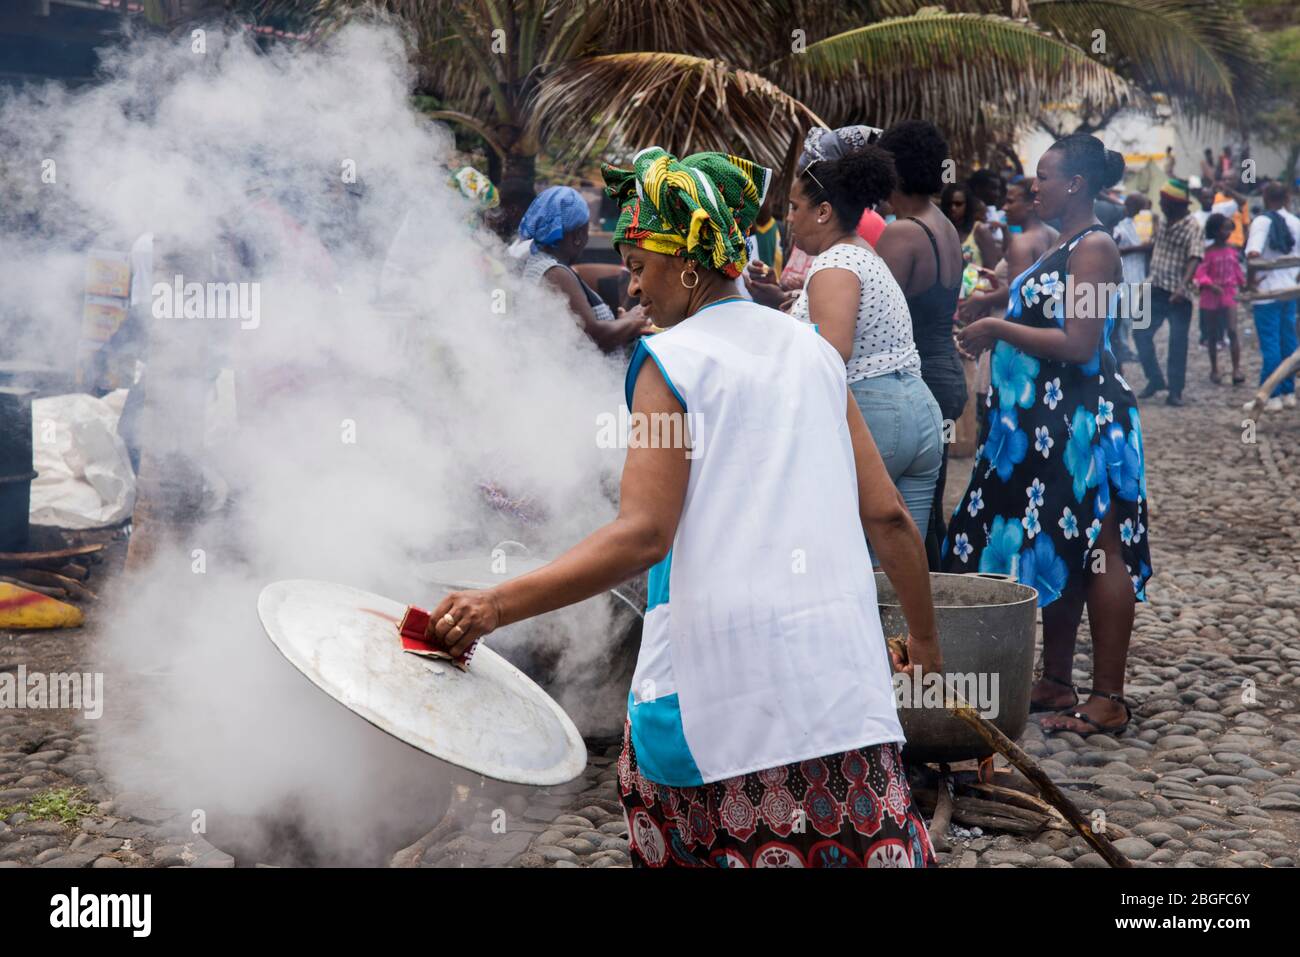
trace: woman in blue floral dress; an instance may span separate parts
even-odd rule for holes
[[[1120,733],[1130,718],[1122,693],[1136,600],[1145,600],[1145,585],[1151,574],[1142,436],[1135,396],[1119,373],[1109,344],[1122,278],[1117,246],[1093,214],[1093,201],[1100,189],[1120,180],[1124,159],[1092,136],[1078,133],[1055,143],[1040,160],[1034,192],[1036,209],[1043,219],[1060,219],[1060,241],[1011,284],[1007,317],[977,319],[958,333],[959,347],[971,357],[992,348],[992,384],[984,400],[989,409],[970,482],[955,512],[943,548],[943,571],[1005,573],[1038,590],[1044,630],[1043,671],[1031,698],[1034,711],[1061,711],[1043,720],[1045,730]],[[1071,680],[1075,640],[1086,602],[1094,648],[1094,688],[1074,689]]]

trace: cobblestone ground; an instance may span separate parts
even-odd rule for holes
[[[1056,780],[1073,784],[1067,792],[1086,813],[1101,807],[1121,850],[1137,862],[1168,866],[1292,866],[1300,849],[1300,520],[1300,410],[1264,416],[1252,435],[1243,424],[1248,388],[1211,385],[1205,352],[1192,346],[1184,408],[1167,407],[1162,395],[1141,404],[1151,504],[1152,579],[1147,603],[1139,605],[1128,665],[1127,697],[1134,706],[1134,722],[1122,737],[1044,734],[1032,719],[1020,742]],[[1106,866],[1078,836],[1050,831],[1037,838],[986,835],[954,839],[941,859],[945,866]],[[1074,682],[1091,685],[1091,649],[1085,620],[1076,652]],[[949,507],[955,506],[969,475],[969,459],[948,482]],[[1244,340],[1249,377],[1257,383],[1258,357],[1253,338]],[[1130,384],[1139,391],[1146,383],[1138,365],[1126,367]]]
[[[1129,664],[1128,696],[1135,706],[1135,721],[1124,736],[1043,735],[1033,721],[1020,741],[1087,813],[1101,807],[1122,851],[1143,866],[1292,866],[1300,852],[1300,460],[1300,409],[1263,417],[1256,435],[1246,433],[1240,408],[1248,389],[1210,385],[1204,354],[1193,349],[1185,407],[1173,409],[1157,401],[1142,405],[1151,495],[1151,542],[1156,575],[1138,615]],[[188,818],[153,806],[146,795],[117,794],[96,768],[95,725],[60,711],[0,712],[0,866],[89,867],[232,866],[231,858],[189,833]],[[393,858],[394,866],[628,867],[627,841],[614,780],[615,741],[591,742],[589,766],[579,779],[562,787],[523,790],[489,782],[459,791],[449,814],[437,828]],[[1029,837],[953,831],[939,857],[943,866],[1104,867],[1078,836],[1056,830]],[[0,670],[78,671],[94,638],[93,626],[71,633],[0,634]],[[34,820],[18,807],[49,789],[82,787],[90,812],[72,824]],[[1075,682],[1089,684],[1091,654],[1085,624],[1075,663]],[[970,462],[954,462],[948,492],[954,502],[966,480]],[[1245,340],[1253,382],[1258,362],[1253,339]],[[1143,376],[1134,366],[1129,382],[1141,389]]]

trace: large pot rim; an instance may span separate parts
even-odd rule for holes
[[[997,581],[1020,590],[1023,597],[1008,601],[984,602],[977,604],[957,604],[935,601],[932,606],[936,609],[991,608],[1017,606],[1029,602],[1037,603],[1038,591],[1034,588],[1019,582],[1007,575],[975,572],[967,573],[950,573],[930,572],[931,581],[937,579],[978,577]],[[878,591],[877,604],[883,608],[901,608],[901,603],[896,600],[890,601],[880,599]],[[877,578],[888,579],[883,572],[875,572]]]

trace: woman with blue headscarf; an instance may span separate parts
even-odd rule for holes
[[[564,295],[586,334],[603,352],[613,352],[649,330],[649,323],[639,309],[616,318],[608,305],[579,276],[572,266],[587,245],[589,230],[589,209],[585,199],[575,189],[565,186],[551,186],[533,200],[519,224],[520,241],[531,240],[523,270],[524,278],[539,284],[545,281]]]

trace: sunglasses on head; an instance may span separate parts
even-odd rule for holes
[[[865,131],[865,145],[874,145],[883,134],[884,129],[862,125],[857,127],[846,128]],[[799,175],[807,174],[822,190],[826,189],[811,171],[811,166],[826,157],[813,157],[804,166]],[[837,133],[836,139],[843,143],[843,138],[838,136],[838,131],[824,130],[824,132]],[[842,157],[836,156],[828,159],[837,159]]]

